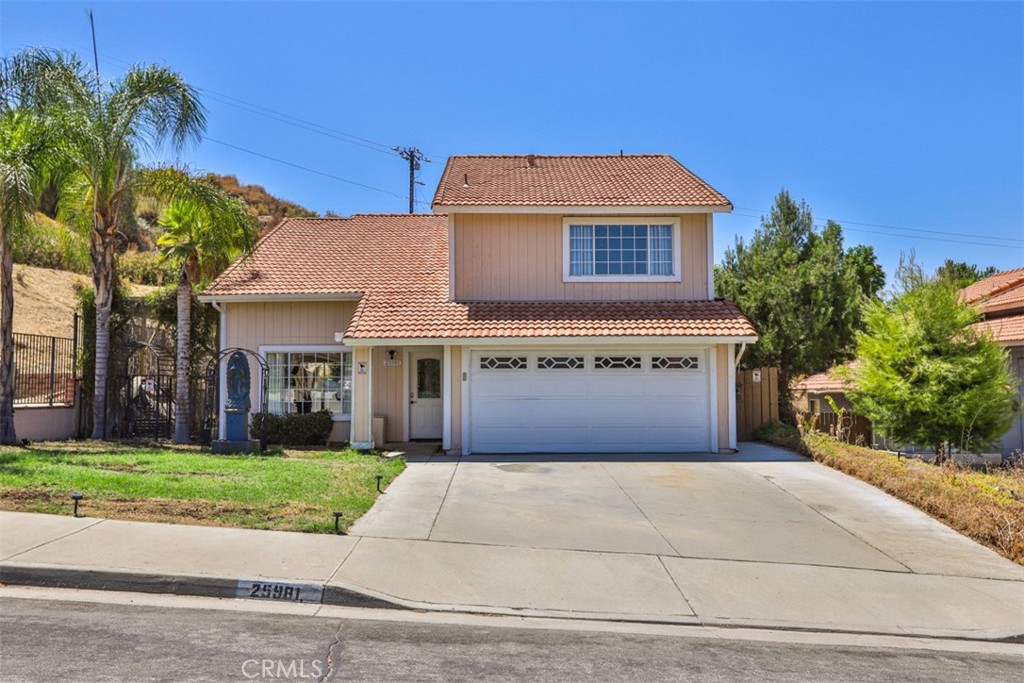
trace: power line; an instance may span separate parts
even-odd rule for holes
[[[421,167],[420,161],[430,163],[431,161],[422,151],[415,147],[395,147],[393,150],[409,163],[409,214],[414,213],[415,197],[416,173]]]
[[[868,230],[861,228],[848,228],[844,226],[842,230],[846,231],[879,235],[891,237],[900,237],[921,240],[972,245],[976,246],[993,247],[1005,249],[1009,248],[1013,249],[1020,248],[1011,245],[972,241],[950,239],[946,238],[921,236]],[[735,215],[751,218],[761,218],[761,215],[736,213]],[[813,221],[814,227],[824,227],[824,224],[819,221]],[[1010,239],[1008,238],[986,238],[982,237],[982,239]]]
[[[881,224],[861,222],[836,218],[826,218],[825,220],[831,220],[841,224],[844,228],[848,224],[882,228],[905,231],[944,235],[963,237],[988,239],[1015,242],[1024,245],[1024,239],[995,236],[941,231],[928,229],[912,228]],[[758,212],[758,218],[771,212],[760,209],[745,207],[736,207],[738,210]],[[879,234],[892,234],[890,233],[876,233]]]
[[[209,137],[204,135],[203,139],[207,141],[240,151],[255,156],[272,161],[318,175],[329,178],[348,184],[384,194],[403,200],[407,198],[387,190],[362,183],[326,172],[311,168],[292,162],[258,152],[230,143]]]

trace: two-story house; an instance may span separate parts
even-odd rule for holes
[[[437,440],[450,453],[716,452],[736,446],[735,360],[742,346],[757,340],[754,328],[731,302],[715,298],[713,283],[713,216],[733,208],[725,197],[668,155],[528,156],[457,156],[449,159],[434,198],[432,215],[357,214],[349,218],[297,218],[284,221],[261,241],[253,254],[229,267],[200,297],[221,311],[221,348],[241,347],[257,352],[268,364],[268,411],[282,413],[329,409],[336,418],[332,439],[367,448],[381,441]],[[252,404],[260,405],[258,382],[254,382]]]

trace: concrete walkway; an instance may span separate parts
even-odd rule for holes
[[[578,457],[416,458],[346,537],[113,521],[20,513],[0,513],[0,581],[190,593],[246,597],[256,579],[304,585],[318,601],[528,615],[993,639],[1024,635],[1024,569],[872,487],[781,449],[745,443],[739,455],[598,459]]]

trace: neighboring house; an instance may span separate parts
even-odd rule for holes
[[[793,407],[798,416],[802,414],[816,415],[816,426],[817,430],[835,435],[839,429],[846,433],[845,438],[853,443],[862,443],[869,446],[880,447],[886,446],[884,439],[873,433],[870,420],[855,413],[852,403],[846,396],[849,386],[848,382],[837,375],[838,366],[824,372],[809,376],[792,384]],[[836,408],[843,412],[840,417],[832,407],[829,398],[835,403]],[[847,368],[856,366],[857,361],[852,361],[841,367]]]
[[[979,307],[983,314],[983,320],[975,324],[973,328],[991,334],[992,338],[1009,349],[1011,365],[1020,383],[1020,400],[1024,404],[1024,267],[991,275],[961,290],[961,300]],[[794,384],[794,406],[798,411],[822,414],[822,424],[829,424],[833,411],[824,397],[829,394],[840,408],[853,409],[845,395],[848,385],[836,376],[834,369],[810,376]],[[1017,421],[1002,439],[996,450],[1008,456],[1024,448],[1024,423],[1019,415]],[[869,436],[867,441],[882,447],[895,448],[879,435],[871,433],[869,420],[858,416],[857,420],[862,421]]]
[[[332,439],[364,448],[386,442],[435,440],[452,453],[601,452],[715,452],[736,447],[735,359],[738,347],[757,340],[753,326],[731,302],[713,297],[713,214],[732,211],[729,200],[667,155],[565,156],[451,156],[433,200],[434,215],[355,215],[349,218],[289,218],[263,238],[252,255],[233,264],[199,297],[221,310],[222,348],[241,347],[259,352],[269,364],[269,411],[284,413],[328,408],[336,417]],[[260,405],[255,386],[251,402]]]
[[[997,273],[962,290],[961,295],[964,301],[974,304],[983,311],[984,320],[974,325],[975,329],[986,331],[997,341],[1008,349],[1012,367],[1021,385],[1018,390],[1020,400],[1024,404],[1024,267],[1013,270]],[[1019,415],[1015,423],[1002,439],[1000,451],[1004,454],[1010,454],[1024,448],[1024,423]]]

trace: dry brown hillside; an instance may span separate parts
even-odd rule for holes
[[[14,288],[15,306],[13,327],[15,332],[22,333],[70,337],[73,333],[73,316],[78,303],[77,292],[83,287],[91,287],[91,281],[88,276],[59,270],[16,264],[14,268]],[[157,288],[138,285],[129,285],[133,294],[145,294]]]

